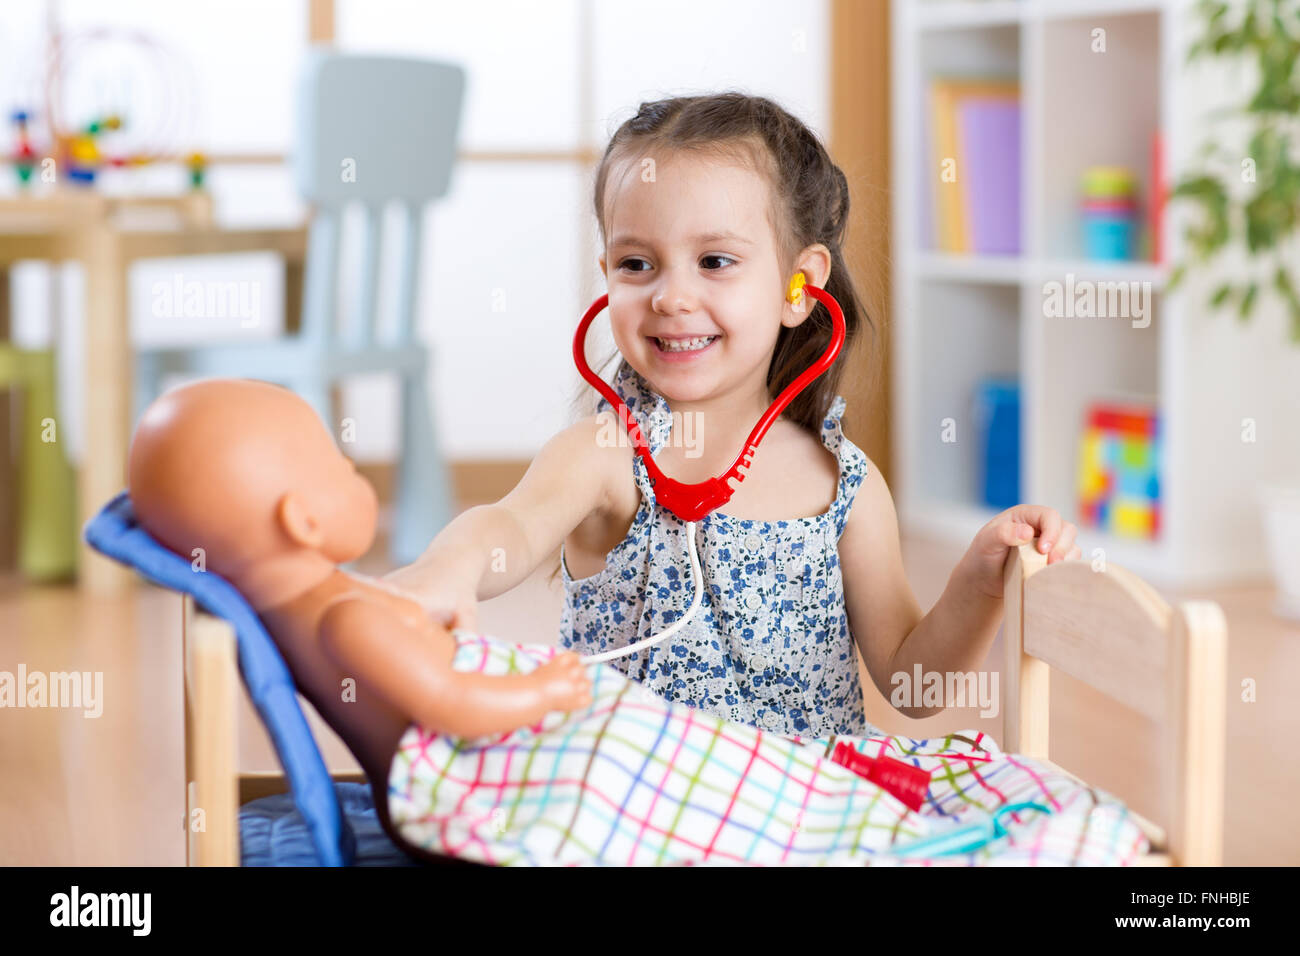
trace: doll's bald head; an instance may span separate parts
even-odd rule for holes
[[[128,459],[128,492],[139,523],[158,541],[188,559],[202,547],[208,569],[228,577],[267,559],[305,549],[315,550],[338,564],[364,555],[373,538],[377,512],[375,492],[338,448],[312,407],[289,390],[260,381],[211,378],[164,392],[145,412],[136,427]]]

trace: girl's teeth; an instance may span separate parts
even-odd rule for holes
[[[688,339],[667,340],[661,338],[656,340],[663,351],[691,351],[700,349],[706,346],[714,340],[717,336],[707,336]]]

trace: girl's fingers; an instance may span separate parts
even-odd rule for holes
[[[1058,541],[1062,524],[1062,518],[1056,510],[1046,506],[1028,505],[1022,508],[1021,517],[1028,522],[1036,526],[1039,534],[1039,551],[1047,554]]]
[[[1065,522],[1062,527],[1060,535],[1049,557],[1064,561],[1073,547],[1077,529],[1071,522]]]
[[[1023,522],[1013,519],[1003,523],[998,530],[998,538],[1003,545],[1013,547],[1026,543],[1033,538],[1033,528]]]

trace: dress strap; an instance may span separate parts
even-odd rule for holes
[[[868,464],[866,456],[843,432],[842,419],[847,404],[842,396],[836,395],[823,420],[820,436],[824,445],[836,458],[839,464],[839,481],[836,499],[832,507],[831,514],[837,539],[843,532],[857,491],[867,474]]]

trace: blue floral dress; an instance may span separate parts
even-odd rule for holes
[[[716,511],[697,522],[695,533],[705,584],[701,606],[683,628],[665,641],[607,662],[659,696],[774,733],[815,737],[834,734],[863,736],[884,733],[865,721],[858,663],[846,613],[837,543],[866,470],[866,457],[841,431],[844,398],[836,396],[822,425],[821,438],[840,464],[837,498],[823,515],[774,521],[733,518]],[[660,632],[687,610],[695,592],[683,521],[655,503],[653,488],[640,456],[633,455],[633,469],[642,502],[625,539],[609,553],[602,572],[574,581],[560,552],[566,599],[561,622],[560,645],[587,655],[625,646]],[[657,454],[672,436],[670,406],[625,362],[613,385],[643,429],[652,452]]]

